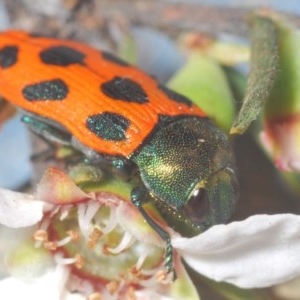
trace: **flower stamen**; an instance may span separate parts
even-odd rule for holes
[[[79,232],[75,230],[70,230],[68,231],[67,232],[67,233],[71,238],[72,241],[78,241],[79,239]]]
[[[50,224],[50,218],[46,218],[41,222],[40,226],[39,230],[38,230],[34,233],[33,238],[35,241],[35,242],[34,246],[37,248],[42,247],[40,246],[44,243],[42,242],[48,241],[48,237],[47,230]]]
[[[64,246],[65,245],[69,243],[72,239],[72,237],[70,236],[68,236],[66,237],[61,240],[57,242],[56,243],[58,247]]]
[[[135,266],[136,269],[139,270],[140,270],[149,253],[147,250],[147,249],[140,255],[142,256],[139,256],[138,260]]]
[[[94,201],[90,201],[87,203],[82,203],[78,205],[78,219],[79,227],[84,237],[88,238],[90,229],[91,222],[93,218],[99,209],[100,207],[99,203],[98,203]]]
[[[101,293],[99,293],[95,292],[97,293],[92,293],[92,294],[88,296],[87,300],[102,300],[103,299],[100,294]]]
[[[117,293],[120,287],[120,282],[114,281],[110,281],[110,282],[106,284],[106,288],[108,292],[112,295]]]
[[[93,249],[94,249],[101,236],[103,235],[103,232],[97,227],[95,227],[90,235],[89,235],[87,244],[88,248]]]
[[[56,263],[62,265],[69,265],[74,264],[77,269],[81,269],[83,266],[85,262],[85,258],[80,254],[77,253],[73,258],[64,258],[60,255],[56,255],[55,258]]]
[[[77,231],[73,230],[71,230],[67,231],[67,237],[64,238],[58,241],[49,241],[47,232],[42,233],[44,232],[42,230],[38,230],[35,235],[36,235],[36,238],[41,239],[39,240],[43,241],[43,245],[47,250],[54,251],[59,247],[61,247],[67,245],[69,242],[74,241],[78,241],[79,237],[79,233]]]
[[[66,205],[64,207],[63,205],[60,209],[60,215],[59,220],[61,221],[65,220],[68,216],[71,208],[72,208],[72,206]]]
[[[136,300],[135,289],[133,287],[129,287],[126,293],[126,300]]]
[[[83,267],[85,263],[85,259],[84,256],[83,256],[79,254],[75,254],[75,257],[74,257],[76,261],[75,262],[75,267],[78,269],[82,269],[82,267]]]
[[[140,269],[137,269],[135,266],[133,267],[129,270],[132,275],[136,278],[140,278],[142,274]]]
[[[160,270],[156,273],[156,277],[157,281],[161,284],[170,284],[168,283],[172,282],[172,272],[169,273],[165,270],[162,269]]]
[[[117,247],[113,248],[107,248],[107,249],[110,253],[117,254],[125,250],[125,249],[130,247],[135,241],[131,234],[129,232],[125,232],[121,241]]]
[[[57,242],[49,241],[45,241],[43,244],[44,248],[51,251],[55,251],[58,247],[58,246]]]
[[[73,264],[77,261],[76,260],[75,258],[64,258],[60,256],[55,256],[55,260],[57,264],[62,265],[68,265]]]
[[[147,288],[155,286],[158,284],[157,279],[155,276],[152,276],[147,279],[139,280],[139,283],[142,287]]]
[[[141,276],[146,277],[148,278],[146,279],[141,279],[139,282],[140,285],[146,288],[152,287],[157,285],[159,283],[163,284],[167,283],[166,284],[171,282],[171,278],[170,276],[170,281],[166,282],[163,281],[164,278],[168,276],[166,276],[166,271],[164,270],[162,270],[163,265],[161,265],[155,268],[151,269],[144,270],[146,269],[141,269],[140,272]]]
[[[37,230],[34,232],[33,239],[38,242],[43,242],[48,241],[48,235],[47,231],[43,230],[44,229],[40,229],[38,230]]]
[[[102,231],[104,234],[108,234],[114,230],[118,223],[118,219],[116,215],[116,210],[114,209],[110,209],[110,214],[109,219],[107,224],[103,229],[102,227]]]

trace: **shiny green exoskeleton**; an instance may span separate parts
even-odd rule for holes
[[[231,215],[237,198],[237,182],[235,176],[233,159],[227,137],[206,118],[192,117],[169,118],[171,120],[164,120],[164,126],[158,130],[132,159],[137,164],[143,184],[139,191],[144,190],[143,199],[151,199],[176,229],[184,235],[192,236],[205,230],[215,224],[227,222]]]

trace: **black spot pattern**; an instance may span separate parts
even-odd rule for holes
[[[170,89],[163,85],[158,85],[158,88],[164,92],[168,97],[176,102],[181,103],[183,103],[187,105],[187,106],[191,106],[193,102],[184,96]]]
[[[0,66],[4,69],[12,66],[17,62],[17,58],[19,49],[17,46],[4,46],[0,51]]]
[[[62,45],[60,46],[55,46],[48,48],[40,53],[40,57],[43,63],[51,65],[63,66],[64,67],[68,66],[72,64],[77,64],[84,65],[85,54],[79,51],[67,46]]]
[[[121,66],[129,66],[129,64],[123,60],[111,53],[106,51],[102,51],[102,57],[103,59],[114,63]]]
[[[110,112],[102,112],[104,113],[93,115],[88,117],[86,121],[86,126],[90,131],[94,133],[99,137],[105,140],[114,141],[119,141],[126,140],[126,131],[130,125],[130,121],[126,118],[119,114]]]
[[[69,91],[67,85],[60,79],[52,79],[54,80],[45,81],[25,86],[22,91],[23,96],[28,100],[31,101],[36,101],[55,100],[53,101],[61,100],[65,99],[67,96]]]
[[[120,77],[116,76],[111,80],[104,83],[100,86],[101,91],[106,95],[113,99],[118,100],[142,104],[149,102],[148,97],[144,90],[139,84],[132,80],[124,77]]]

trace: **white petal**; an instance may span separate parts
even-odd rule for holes
[[[64,299],[58,299],[61,300],[86,300],[87,298],[82,295],[83,294],[75,293],[67,292],[63,298]]]
[[[152,299],[159,300],[174,300],[173,298],[159,294],[157,292],[150,290],[142,290],[140,291],[136,291],[135,294],[134,294],[137,300],[154,300]]]
[[[223,281],[234,284],[243,288],[251,288],[266,287],[287,281],[300,275],[300,216],[289,214],[280,214],[278,215],[257,215],[240,222],[234,222],[227,225],[218,225],[214,226],[202,234],[190,239],[182,238],[174,238],[172,241],[173,246],[179,251],[189,265],[198,272],[208,277],[217,281]]]
[[[6,252],[4,256],[5,266],[10,275],[14,277],[28,282],[33,281],[40,277],[53,267],[54,263],[53,255],[43,247],[35,248],[33,244],[31,238],[26,241],[20,242],[9,248]]]
[[[36,200],[30,195],[19,193],[4,189],[0,189],[0,224],[13,228],[25,227],[34,225],[42,219],[43,213],[44,203],[40,201]]]
[[[51,270],[46,274],[33,283],[29,284],[22,281],[18,279],[11,277],[4,279],[0,281],[0,299],[20,299],[41,300],[39,299],[48,300],[60,300],[73,299],[68,297],[68,292],[66,295],[64,294],[66,281],[68,277],[68,271],[64,267],[58,266],[55,270]]]
[[[10,253],[11,249],[18,247],[19,244],[22,243],[27,240],[27,241],[31,241],[31,239],[33,231],[32,231],[34,227],[30,227],[14,229],[4,226],[0,225],[0,274],[0,278],[3,278],[9,275],[6,268],[5,264],[5,260],[4,258],[7,253]]]

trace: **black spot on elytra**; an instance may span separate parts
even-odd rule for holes
[[[67,46],[62,45],[60,46],[55,46],[48,48],[40,53],[40,57],[43,63],[51,65],[64,66],[62,67],[68,66],[72,64],[77,64],[84,65],[85,54],[79,51]]]
[[[6,68],[13,66],[17,61],[17,59],[19,48],[16,46],[6,46],[1,49],[0,50],[0,66],[5,69]]]
[[[184,96],[170,89],[163,85],[158,85],[158,88],[162,91],[172,100],[179,103],[183,103],[187,105],[187,106],[191,106],[193,102]]]
[[[119,141],[126,140],[126,131],[130,125],[130,121],[126,118],[119,114],[110,112],[102,112],[104,113],[93,115],[88,117],[86,121],[86,126],[90,131],[94,133],[99,137],[105,140],[114,141]]]
[[[119,76],[115,77],[111,80],[103,83],[100,87],[102,92],[106,95],[113,99],[118,100],[129,102],[139,103],[140,104],[146,103],[149,101],[146,93],[142,87],[139,84],[132,80],[124,77],[117,77]]]
[[[102,52],[102,58],[105,60],[112,62],[121,66],[129,66],[129,64],[115,55],[109,52],[103,51]]]
[[[66,98],[69,91],[67,85],[60,79],[54,79],[52,80],[39,82],[37,83],[28,85],[23,88],[22,93],[24,97],[25,98],[30,101],[39,101],[52,100],[56,101],[58,100],[62,100]]]

